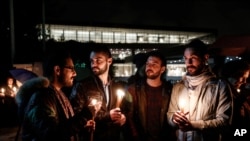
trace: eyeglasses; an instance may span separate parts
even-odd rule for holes
[[[65,68],[70,69],[73,73],[75,71],[75,67],[73,66],[63,66],[63,68]]]

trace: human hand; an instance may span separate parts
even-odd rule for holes
[[[88,120],[85,126],[83,127],[90,129],[91,130],[95,130],[95,121],[93,120]]]
[[[178,111],[174,113],[172,118],[173,122],[179,126],[186,123],[187,121],[188,123],[188,120],[186,116],[189,112],[185,113]]]
[[[116,120],[116,121],[113,123],[118,124],[121,126],[125,124],[126,120],[126,118],[124,114],[121,114],[121,118]]]
[[[121,117],[121,113],[120,108],[115,108],[111,110],[110,111],[110,116],[112,121],[119,120]]]
[[[190,121],[188,121],[184,124],[180,124],[179,127],[179,129],[185,132],[188,131],[193,130],[192,123],[191,125]]]

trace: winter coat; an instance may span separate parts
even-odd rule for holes
[[[146,140],[147,133],[147,129],[146,122],[147,116],[155,116],[153,115],[148,115],[147,108],[147,98],[146,94],[145,89],[146,82],[144,81],[139,82],[132,84],[128,86],[128,90],[131,95],[133,99],[132,101],[133,105],[131,110],[130,111],[128,122],[130,130],[131,131],[130,136],[132,136],[133,140]],[[174,131],[172,127],[168,125],[166,114],[168,110],[168,107],[171,95],[172,88],[172,84],[168,82],[164,81],[163,80],[162,99],[162,104],[160,116],[160,121],[161,131],[160,136],[161,134],[161,140],[169,140],[169,141],[173,140],[174,136]]]
[[[175,84],[172,91],[171,99],[169,107],[167,117],[168,115],[168,120],[171,125],[176,127],[178,126],[173,123],[172,118],[173,114],[180,109],[180,101],[183,100],[185,101],[184,112],[190,112],[187,116],[192,125],[195,129],[195,130],[184,132],[179,129],[177,133],[178,141],[219,141],[223,132],[228,126],[230,121],[232,110],[232,104],[231,93],[229,88],[226,82],[212,77],[212,78],[197,86],[197,88],[190,93],[190,91],[187,85],[186,79]]]
[[[82,113],[80,112],[84,113],[84,117],[87,117],[87,119],[92,119],[92,115],[91,111],[88,106],[90,103],[90,98],[93,97],[101,96],[102,98],[102,104],[100,109],[97,113],[95,117],[96,127],[94,133],[94,137],[93,137],[95,141],[105,140],[110,141],[112,140],[119,141],[121,137],[120,135],[122,131],[122,127],[120,125],[116,124],[112,121],[109,113],[111,109],[116,108],[117,97],[116,92],[119,88],[120,89],[124,90],[125,86],[123,83],[116,82],[110,79],[109,80],[109,105],[107,105],[107,104],[104,87],[100,79],[96,76],[89,76],[80,82],[76,83],[72,90],[72,92],[70,98],[75,114]],[[80,134],[80,138],[85,138],[88,132],[84,131]],[[127,109],[122,106],[121,107],[121,112],[125,114]],[[127,95],[122,99],[126,99]]]
[[[74,136],[75,136],[79,129],[83,128],[86,122],[83,118],[75,116],[67,117],[65,113],[63,108],[61,99],[59,99],[53,86],[49,85],[49,81],[45,78],[41,77],[42,78],[35,78],[31,80],[25,82],[21,87],[17,95],[16,100],[19,106],[19,113],[20,118],[24,117],[22,124],[22,141],[54,141],[56,140],[65,141],[75,140]],[[25,102],[29,102],[25,104]]]

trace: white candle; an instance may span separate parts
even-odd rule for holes
[[[180,111],[184,113],[184,109],[186,102],[184,99],[180,99],[179,104]]]
[[[117,92],[117,100],[116,107],[118,107],[119,108],[123,97],[125,94],[123,90],[118,89]]]
[[[5,89],[3,88],[1,88],[1,93],[4,93],[5,91]]]
[[[5,90],[4,88],[1,88],[0,95],[5,96],[5,92],[4,94]]]

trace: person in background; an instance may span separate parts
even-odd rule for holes
[[[116,94],[118,89],[120,89],[125,92],[123,83],[120,83],[112,79],[111,70],[112,61],[113,61],[110,50],[107,46],[95,43],[90,44],[92,49],[90,52],[90,66],[92,70],[92,74],[88,77],[76,83],[73,88],[70,98],[73,108],[76,114],[83,112],[88,119],[94,118],[96,123],[96,127],[93,133],[93,141],[99,141],[103,140],[108,141],[115,140],[113,141],[118,141],[123,139],[122,134],[122,130],[124,125],[126,121],[126,117],[124,113],[125,109],[116,105],[118,98]],[[96,113],[91,112],[89,105],[91,103],[91,99],[99,96],[99,100],[101,104],[99,111],[95,111]],[[85,140],[87,131],[82,131],[80,135],[80,139],[84,138]],[[91,137],[87,133],[87,137],[89,138]]]
[[[230,118],[232,114],[232,102],[230,89],[225,81],[218,79],[211,71],[208,65],[209,53],[208,55],[207,46],[200,40],[192,40],[191,42],[185,45],[184,58],[185,63],[187,72],[182,81],[178,82],[173,86],[169,108],[167,113],[168,121],[172,126],[177,128],[176,136],[178,141],[219,141],[221,138],[224,130],[228,127],[230,122]]]
[[[144,73],[145,68],[145,64],[147,57],[146,53],[138,53],[140,54],[136,54],[133,58],[133,63],[135,64],[136,70],[135,74],[130,76],[127,81],[127,83],[128,85],[133,83],[136,82],[140,81],[144,76],[145,78],[145,71]]]
[[[19,87],[18,86],[16,83],[16,81],[12,76],[8,76],[6,79],[6,84],[4,88],[5,88],[5,96],[11,97],[13,99],[14,98]]]
[[[40,77],[28,80],[21,87],[17,95],[17,103],[21,104],[24,97],[30,96],[29,101],[25,109],[24,114],[22,126],[22,137],[21,137],[23,141],[32,141],[36,140],[43,141],[72,141],[77,140],[76,135],[80,129],[87,128],[93,129],[96,123],[92,120],[86,120],[81,116],[75,115],[69,100],[66,96],[62,89],[64,87],[72,87],[74,78],[75,78],[76,74],[73,61],[69,53],[63,50],[61,51],[57,50],[57,52],[52,53],[49,57],[45,59],[43,66],[44,70],[44,77]]]
[[[166,61],[164,56],[160,52],[156,51],[152,51],[147,54],[144,71],[145,73],[145,78],[141,78],[141,83],[135,82],[128,86],[128,91],[132,97],[132,110],[131,110],[128,118],[130,135],[134,141],[164,141],[166,140],[173,141],[174,137],[174,131],[172,127],[168,124],[166,115],[171,95],[172,84],[165,80],[166,65]]]
[[[249,132],[250,130],[250,120],[249,115],[250,111],[249,107],[249,100],[250,96],[249,92],[243,91],[246,89],[241,89],[245,87],[245,86],[249,77],[250,70],[250,66],[249,63],[243,60],[235,60],[228,62],[223,65],[219,74],[222,78],[228,81],[231,88],[233,101],[233,115],[231,123],[231,130],[227,136],[231,141],[232,139],[239,140],[243,140],[249,141],[250,139],[250,134],[248,133],[243,136],[234,136],[236,129],[248,129]]]
[[[7,123],[12,126],[16,126],[17,122],[18,122],[17,113],[17,106],[15,100],[16,92],[17,92],[19,88],[16,83],[16,79],[15,79],[10,75],[9,74],[6,78],[6,80],[4,86],[2,87],[4,90],[4,96],[5,94],[3,101],[3,109],[5,114],[2,116],[7,118],[5,118],[6,123]]]

